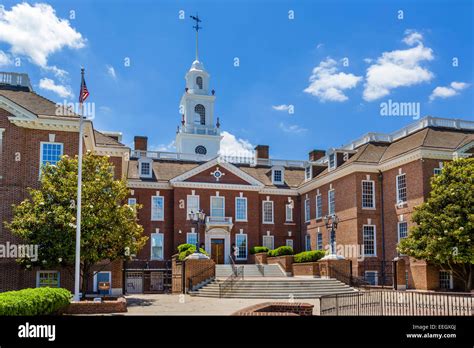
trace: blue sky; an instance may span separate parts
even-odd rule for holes
[[[419,103],[421,117],[427,115],[474,120],[473,19],[473,1],[150,1],[39,1],[45,5],[28,5],[4,0],[0,9],[0,71],[27,72],[36,92],[54,101],[77,100],[81,65],[85,66],[90,98],[96,105],[94,124],[97,129],[123,131],[125,144],[131,145],[134,135],[148,135],[151,148],[170,150],[180,118],[178,106],[184,87],[184,76],[194,59],[194,34],[189,16],[198,12],[203,21],[200,36],[200,58],[211,75],[211,87],[216,90],[216,112],[228,138],[226,146],[247,149],[251,145],[268,144],[273,158],[307,159],[307,152],[314,148],[326,149],[343,145],[367,132],[390,132],[414,121],[412,116],[381,116],[381,102]],[[180,10],[185,11],[185,20],[179,18]],[[236,56],[241,66],[233,66]],[[128,56],[131,66],[123,65]],[[287,112],[290,104],[295,113]]]

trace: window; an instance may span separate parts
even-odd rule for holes
[[[198,145],[195,149],[195,153],[199,155],[206,155],[207,153],[207,149],[202,145]]]
[[[453,284],[452,273],[449,271],[445,271],[441,270],[439,273],[439,283],[440,289],[453,289]]]
[[[137,202],[136,198],[129,198],[128,200],[128,204],[133,210],[134,211],[136,212],[136,206]]]
[[[151,178],[152,176],[152,161],[149,159],[140,159],[139,162],[139,174],[141,178]]]
[[[272,182],[275,184],[283,184],[284,182],[284,173],[283,169],[273,169],[272,172]]]
[[[322,198],[321,194],[318,194],[316,197],[316,219],[321,219],[322,217]]]
[[[58,161],[59,163],[60,158],[63,154],[63,144],[61,143],[41,142],[41,150],[40,163],[41,167],[47,165],[47,164],[52,165],[56,165]]]
[[[151,260],[163,260],[164,258],[164,252],[163,248],[164,240],[164,235],[161,233],[152,233],[151,236]]]
[[[188,232],[186,238],[186,243],[190,244],[195,245],[198,243],[198,234],[194,232]]]
[[[323,248],[323,238],[322,233],[318,233],[317,236],[317,248],[318,250],[322,250]]]
[[[406,174],[401,174],[396,177],[396,181],[397,199],[397,204],[401,204],[407,202],[407,191],[406,178]]]
[[[224,218],[225,216],[225,204],[224,197],[216,196],[212,196],[211,199],[211,217],[215,217]]]
[[[330,215],[334,215],[335,213],[335,194],[334,189],[328,191],[328,214]]]
[[[363,228],[363,238],[364,252],[364,256],[376,256],[375,241],[375,225],[364,225]]]
[[[199,89],[202,89],[203,87],[203,80],[201,76],[198,76],[196,79],[196,83]]]
[[[151,220],[154,221],[163,221],[164,219],[164,197],[162,196],[152,196],[151,199],[152,199],[151,204]]]
[[[272,224],[273,222],[273,201],[264,201],[263,204],[263,223],[268,224]]]
[[[375,187],[375,182],[370,180],[363,180],[362,183],[362,208],[375,208],[375,193],[374,195]]]
[[[286,239],[286,246],[288,246],[292,248],[293,248],[294,243],[292,239]]]
[[[311,175],[312,170],[310,169],[312,169],[310,165],[309,164],[306,168],[305,166],[305,180],[310,180],[312,175]]]
[[[310,220],[310,203],[309,199],[305,199],[305,222],[309,222]]]
[[[329,155],[329,170],[335,169],[336,167],[336,155],[337,154],[333,153]]]
[[[205,125],[206,124],[205,107],[201,104],[197,104],[194,109],[196,114],[200,116],[196,116],[196,120],[199,120],[199,124],[201,125]]]
[[[59,287],[60,285],[60,273],[57,271],[38,271],[37,274],[37,287]]]
[[[408,223],[406,222],[398,222],[398,239],[399,241],[402,239],[407,237],[408,233]]]
[[[376,271],[365,271],[365,280],[371,285],[378,285],[378,272]]]
[[[247,234],[236,234],[236,255],[235,255],[237,260],[246,260],[247,258]]]
[[[198,212],[200,208],[200,205],[199,196],[195,195],[187,195],[187,202],[186,219],[189,219],[189,213],[192,212]]]
[[[434,175],[438,175],[441,174],[442,170],[442,168],[434,168]]]
[[[268,235],[264,236],[263,237],[263,246],[269,248],[267,249],[273,250],[274,248],[274,236]]]
[[[236,197],[236,202],[235,207],[236,211],[235,212],[236,217],[236,221],[247,221],[247,198],[243,197]]]
[[[293,206],[290,202],[290,204],[286,204],[286,222],[292,222],[293,220]]]
[[[305,249],[306,251],[310,251],[311,249],[311,237],[308,233],[305,237]]]

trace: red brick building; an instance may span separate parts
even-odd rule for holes
[[[164,268],[179,244],[199,242],[217,263],[229,263],[232,248],[237,248],[235,259],[238,263],[252,262],[249,251],[251,247],[265,245],[272,249],[284,245],[291,245],[297,251],[325,248],[329,242],[323,216],[336,214],[340,220],[336,236],[338,250],[344,257],[352,260],[353,272],[375,284],[390,281],[391,261],[397,256],[396,243],[408,233],[413,208],[425,200],[429,192],[431,177],[441,170],[444,162],[454,158],[471,156],[474,150],[474,122],[468,121],[427,117],[391,134],[368,134],[342,147],[311,151],[307,161],[271,159],[269,146],[257,145],[253,156],[219,156],[219,144],[221,139],[219,120],[213,121],[214,92],[209,92],[209,76],[200,62],[195,61],[186,76],[186,89],[181,100],[182,122],[176,137],[177,153],[148,151],[146,137],[136,137],[133,151],[120,143],[120,134],[102,133],[94,129],[92,122],[86,121],[85,148],[99,154],[110,156],[117,177],[126,177],[130,191],[129,204],[140,204],[138,218],[150,240],[125,268],[139,271]],[[0,221],[11,220],[11,204],[17,204],[27,196],[26,187],[38,187],[39,166],[44,161],[57,159],[60,154],[76,155],[78,139],[78,120],[76,116],[59,116],[56,105],[33,92],[25,75],[10,75],[23,81],[0,84]],[[0,259],[0,291],[44,285],[50,282],[72,289],[72,278],[65,270],[23,270],[11,259]],[[434,288],[453,287],[452,275],[434,269],[427,275],[425,284],[414,283],[410,260],[406,260],[404,271],[407,287]],[[95,292],[98,280],[111,281],[113,292],[120,293],[123,286],[122,263],[108,264],[92,283],[90,290]],[[199,232],[189,219],[188,212],[203,209],[207,217]],[[0,229],[0,244],[19,243],[1,224]]]

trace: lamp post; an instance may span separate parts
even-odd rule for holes
[[[188,214],[189,220],[196,226],[195,231],[196,229],[196,251],[192,254],[187,257],[190,259],[208,259],[208,257],[200,252],[199,243],[199,236],[200,228],[205,222],[206,215],[205,214],[203,210],[202,209],[196,212],[192,211],[191,210]]]
[[[335,260],[344,259],[344,257],[336,254],[336,232],[337,226],[339,222],[339,217],[338,219],[337,215],[333,214],[334,215],[325,215],[324,220],[326,228],[330,233],[330,254],[325,256],[323,259],[324,260],[330,259]]]

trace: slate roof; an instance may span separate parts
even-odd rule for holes
[[[126,146],[121,143],[113,138],[106,135],[96,130],[94,130],[94,133],[95,141],[97,145],[120,146]]]

